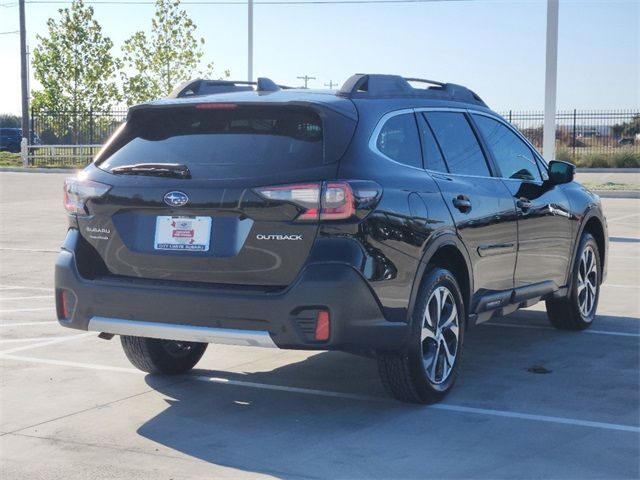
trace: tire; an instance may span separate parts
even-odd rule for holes
[[[149,373],[176,374],[184,373],[192,369],[202,357],[207,347],[207,343],[182,342],[142,337],[121,336],[121,344],[128,359],[138,369]]]
[[[600,293],[601,269],[599,252],[597,243],[592,235],[585,232],[581,238],[577,256],[571,279],[571,288],[568,297],[546,301],[546,310],[551,324],[558,329],[569,330],[581,330],[587,328],[592,324],[595,317]]]
[[[434,403],[439,401],[452,389],[459,371],[462,359],[466,316],[460,288],[453,274],[448,270],[441,268],[434,268],[427,273],[423,279],[412,314],[412,332],[409,346],[405,350],[398,352],[378,352],[377,356],[379,373],[383,384],[388,392],[398,400],[411,403]]]

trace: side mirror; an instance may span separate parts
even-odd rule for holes
[[[560,161],[550,161],[549,164],[549,181],[554,184],[564,184],[572,182],[574,180],[575,170],[575,165],[568,162]]]

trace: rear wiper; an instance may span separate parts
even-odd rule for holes
[[[130,175],[142,175],[168,177],[183,179],[191,179],[191,174],[187,166],[182,164],[175,164],[165,163],[161,164],[149,163],[140,163],[142,164],[128,165],[111,168],[111,173],[115,174]]]

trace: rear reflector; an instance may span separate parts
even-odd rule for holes
[[[330,316],[328,311],[320,310],[317,315],[316,321],[315,340],[318,341],[326,341],[329,339],[330,331]]]
[[[57,315],[60,320],[67,320],[72,317],[76,301],[75,296],[69,291],[60,289],[56,291],[56,305]]]

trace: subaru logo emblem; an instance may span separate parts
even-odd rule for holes
[[[164,194],[164,202],[168,205],[172,207],[177,207],[184,206],[189,201],[188,197],[185,193],[178,191],[172,191]]]

